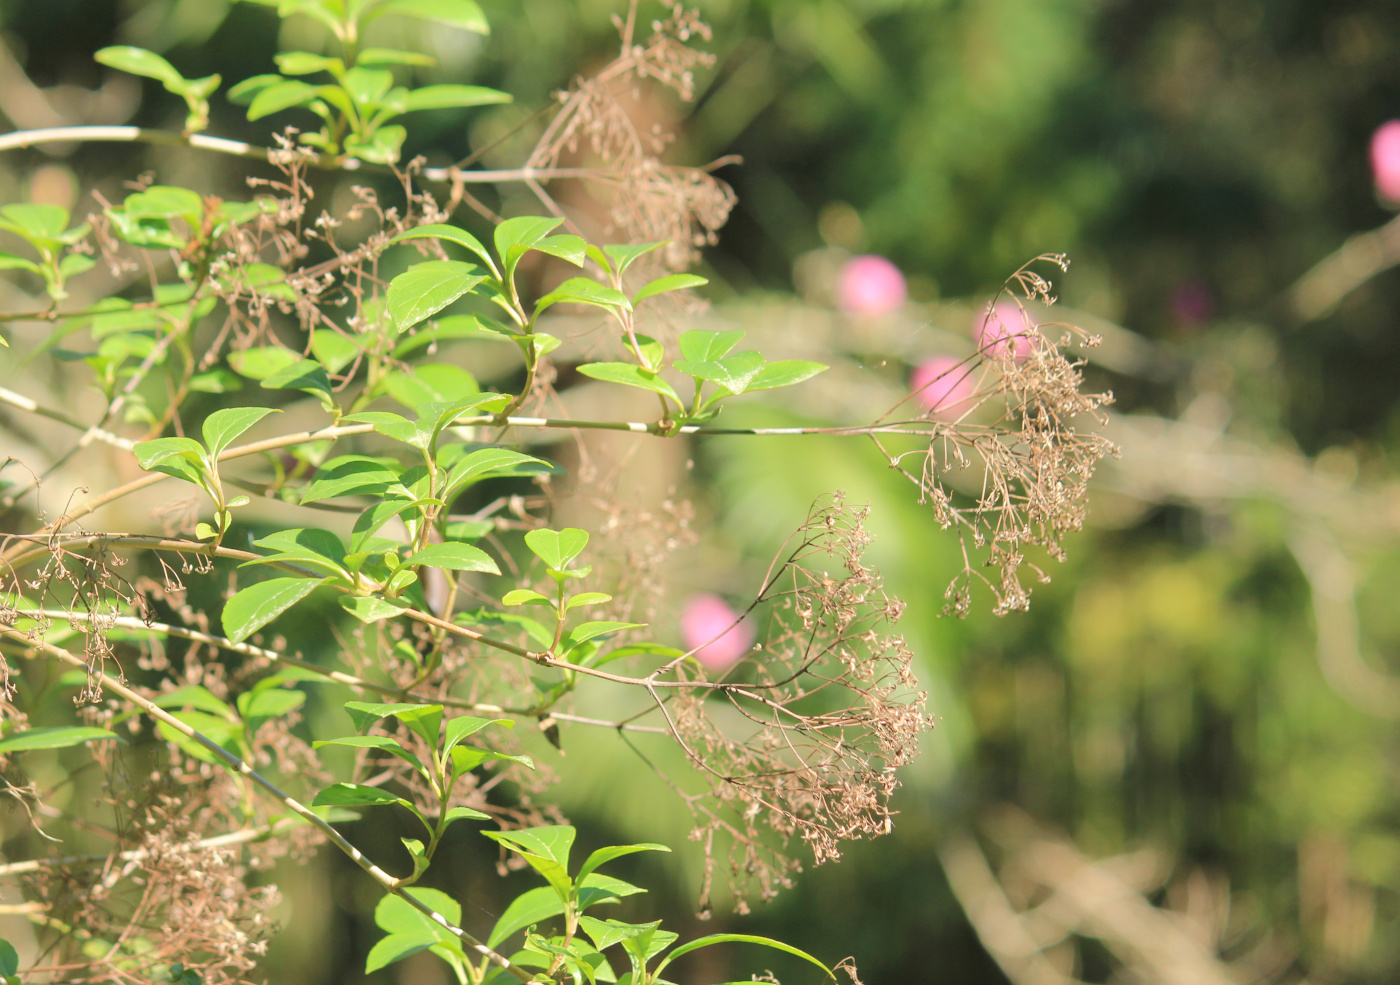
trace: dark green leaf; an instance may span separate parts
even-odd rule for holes
[[[396,717],[435,749],[438,743],[443,706],[434,704],[400,703],[373,703],[352,701],[345,703],[344,707],[358,729],[363,729],[370,723],[386,717]]]
[[[489,947],[495,948],[513,933],[564,913],[565,901],[550,887],[539,887],[527,891],[516,898],[499,917],[487,941]]]
[[[427,777],[427,771],[417,756],[405,748],[396,740],[390,737],[375,735],[360,735],[313,742],[313,748],[319,749],[328,746],[332,746],[373,749],[386,752],[409,763],[420,773]]]

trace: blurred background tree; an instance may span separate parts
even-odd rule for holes
[[[777,446],[756,439],[699,445],[674,466],[679,493],[721,524],[724,546],[694,557],[661,608],[674,614],[690,592],[755,582],[770,551],[816,495],[838,487],[874,505],[875,553],[893,592],[911,602],[905,622],[939,726],[906,776],[895,833],[801,876],[796,887],[743,919],[717,912],[715,921],[822,953],[854,953],[867,982],[1229,981],[1380,982],[1400,974],[1400,807],[1395,719],[1400,716],[1400,485],[1396,481],[1400,284],[1390,205],[1377,193],[1367,155],[1373,131],[1400,110],[1400,9],[1380,0],[1310,3],[1245,0],[707,0],[716,58],[693,105],[642,102],[637,111],[681,132],[668,157],[687,164],[740,155],[720,172],[738,191],[738,209],[706,258],[716,321],[742,325],[777,349],[839,355],[827,387],[763,415],[822,422],[907,390],[907,368],[939,353],[967,354],[974,320],[1010,271],[1044,250],[1071,254],[1060,315],[1104,336],[1087,372],[1119,398],[1111,432],[1124,454],[1100,479],[1091,526],[1024,615],[993,617],[984,598],[967,620],[939,619],[942,589],[960,564],[955,546],[867,447],[826,438]],[[252,4],[202,0],[0,0],[0,112],[15,129],[70,123],[181,124],[172,101],[92,63],[98,47],[128,42],[159,50],[187,74],[238,80],[270,70],[277,21]],[[469,115],[436,114],[406,150],[445,165],[486,147],[483,164],[514,163],[533,142],[552,91],[608,57],[616,41],[611,0],[485,0],[491,38],[405,26],[392,46],[421,48],[440,60],[422,80],[485,83],[517,94],[515,104]],[[241,190],[238,162],[169,149],[58,146],[0,159],[0,201],[55,201],[83,214],[143,170],[227,195]],[[360,982],[372,898],[337,860],[321,858],[301,875],[278,873],[289,900],[271,963],[273,981]],[[568,750],[564,808],[596,844],[626,835],[681,844],[688,817],[613,735],[585,735]],[[909,301],[883,314],[843,311],[832,285],[853,254],[889,257],[905,275]],[[666,860],[675,918],[693,913],[698,875],[682,855]],[[265,143],[267,129],[216,97],[211,133]],[[471,907],[493,908],[487,884],[464,862],[460,887]],[[601,783],[638,806],[624,816],[599,810]],[[711,964],[692,980],[720,980],[726,968]],[[317,908],[331,885],[340,909]],[[349,196],[348,179],[323,192]]]

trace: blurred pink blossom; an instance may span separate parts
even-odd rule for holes
[[[902,307],[907,297],[907,289],[904,276],[892,262],[883,257],[875,255],[862,255],[845,262],[838,275],[837,294],[839,307],[847,313],[870,315],[890,314]]]
[[[735,623],[739,616],[724,600],[712,594],[702,593],[692,597],[685,603],[680,618],[681,631],[687,649],[696,650],[695,657],[709,671],[719,673],[726,671],[741,659],[753,644],[754,632],[750,622]]]
[[[1400,120],[1391,120],[1381,125],[1375,132],[1371,140],[1370,155],[1374,181],[1379,194],[1386,199],[1400,202]]]
[[[974,338],[979,349],[989,356],[995,358],[1008,352],[1017,363],[1024,363],[1031,355],[1035,344],[1029,330],[1034,326],[1016,303],[1009,301],[1003,301],[996,304],[990,312],[983,310],[976,316],[973,326]]]
[[[1215,306],[1213,296],[1208,287],[1196,280],[1188,280],[1180,283],[1172,290],[1169,302],[1170,309],[1178,322],[1187,326],[1196,326],[1210,321],[1214,314]]]
[[[975,385],[972,379],[972,369],[965,361],[949,356],[935,356],[925,361],[915,368],[911,376],[911,385],[916,397],[925,408],[942,416],[958,416],[969,409],[968,402],[975,392]]]

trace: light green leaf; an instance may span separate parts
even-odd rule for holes
[[[500,725],[507,728],[513,728],[513,721],[509,719],[485,719],[472,716],[459,716],[448,720],[445,732],[445,749],[450,750],[463,740],[492,725]]]
[[[63,234],[69,220],[69,211],[60,206],[40,203],[19,203],[0,207],[0,228],[6,228],[31,241],[58,241]]]
[[[437,935],[425,928],[409,934],[392,934],[375,943],[366,958],[365,973],[368,974],[384,968],[393,963],[442,943]]]
[[[155,53],[141,48],[129,46],[109,46],[95,52],[94,59],[100,63],[132,74],[160,80],[167,88],[179,87],[185,80],[166,59]]]
[[[834,981],[835,977],[830,969],[810,954],[792,946],[770,938],[751,935],[725,933],[710,935],[687,942],[674,950],[658,965],[654,973],[659,976],[664,968],[683,955],[700,948],[711,946],[715,944],[732,942],[760,944],[801,958],[817,966]]]
[[[431,66],[437,63],[436,59],[428,55],[416,52],[381,48],[366,48],[360,51],[357,61],[358,65],[367,66],[390,65],[406,65]]]
[[[655,372],[646,370],[635,364],[606,362],[585,364],[578,367],[578,371],[586,376],[603,381],[617,383],[661,394],[671,399],[680,407],[681,401],[672,386]]]
[[[302,489],[299,501],[304,504],[350,495],[383,495],[400,481],[402,469],[390,460],[353,455],[335,457],[322,465],[315,474],[312,482]]]
[[[614,596],[599,592],[584,592],[570,597],[566,602],[565,611],[570,611],[578,607],[600,604],[611,600]]]
[[[352,362],[362,350],[354,337],[348,337],[331,329],[316,329],[312,336],[312,352],[316,359],[333,375]]]
[[[511,94],[480,86],[453,84],[442,84],[423,87],[409,91],[404,112],[439,109],[469,107],[510,102],[512,98]]]
[[[548,597],[536,591],[529,589],[515,589],[502,596],[501,603],[506,606],[516,606],[526,604],[539,604],[552,605],[553,603]]]
[[[564,260],[576,266],[582,266],[586,255],[587,245],[583,239],[570,233],[546,237],[534,244],[533,249]]]
[[[630,854],[646,851],[672,852],[668,846],[657,843],[639,843],[630,845],[604,847],[594,851],[585,861],[575,878],[576,882],[581,884],[586,877],[599,867],[614,859]]]
[[[744,392],[761,373],[765,366],[764,358],[759,353],[750,351],[737,353],[721,359],[704,361],[680,360],[674,363],[674,368],[697,378],[715,383],[736,395]]]
[[[350,549],[352,553],[360,552],[371,537],[390,520],[416,505],[415,501],[404,498],[392,498],[377,503],[361,514],[354,524]]]
[[[358,735],[313,742],[313,748],[319,749],[328,746],[373,749],[386,752],[409,763],[422,775],[427,776],[428,772],[418,757],[404,747],[396,740],[388,736],[372,735]]]
[[[620,291],[587,278],[577,277],[566,280],[536,303],[536,313],[540,312],[556,303],[578,303],[607,309],[614,308],[631,309],[631,301]]]
[[[680,334],[678,341],[681,354],[684,359],[697,362],[713,361],[723,358],[744,336],[744,330],[721,331],[691,330]]]
[[[635,305],[648,298],[664,293],[694,288],[709,283],[706,278],[691,274],[681,273],[663,277],[652,281],[643,286],[632,298],[632,303]]]
[[[428,544],[410,556],[405,563],[413,565],[422,565],[456,571],[469,571],[484,572],[500,575],[500,570],[494,559],[480,549],[467,544],[457,543]]]
[[[0,755],[33,750],[67,748],[92,742],[110,739],[125,743],[123,738],[105,729],[75,726],[60,726],[28,729],[11,733],[0,739]]]
[[[326,581],[322,578],[282,577],[257,583],[239,591],[226,603],[221,617],[226,637],[235,642],[240,642],[269,623]]]
[[[417,813],[416,809],[408,801],[378,787],[349,783],[337,783],[323,789],[317,793],[312,801],[312,806],[371,806],[400,804]]]
[[[231,722],[238,722],[238,716],[230,706],[203,686],[190,685],[170,691],[159,693],[152,698],[152,703],[163,709],[182,708],[192,708],[213,714]]]
[[[499,917],[487,940],[488,946],[494,949],[513,933],[564,913],[565,901],[550,887],[539,887],[527,891],[518,896]]]
[[[261,91],[284,81],[282,76],[275,74],[262,74],[250,78],[236,84],[229,89],[226,96],[230,102],[239,105],[247,105]]]
[[[407,240],[423,238],[434,238],[453,242],[464,247],[481,259],[495,276],[499,273],[490,254],[482,243],[471,234],[457,227],[444,224],[431,224],[412,229],[398,235],[389,241],[390,246]]]
[[[247,734],[251,739],[264,722],[287,714],[303,705],[307,695],[299,690],[275,687],[266,689],[248,691],[238,695],[237,704],[240,712],[246,724]]]
[[[274,60],[283,75],[296,76],[312,74],[323,71],[338,73],[344,71],[344,63],[341,59],[328,57],[300,51],[289,51],[274,55]]]
[[[749,392],[760,390],[785,387],[800,383],[826,370],[826,365],[814,362],[795,360],[786,360],[768,363],[747,386]]]
[[[588,531],[577,528],[568,528],[558,531],[542,528],[529,531],[525,535],[526,546],[550,568],[560,571],[566,569],[569,565],[586,547],[589,541]]]
[[[563,646],[565,652],[585,642],[598,637],[625,630],[644,628],[647,624],[639,624],[609,621],[595,621],[583,623],[575,627],[564,637]]]
[[[383,386],[395,400],[406,407],[415,408],[425,403],[455,401],[476,395],[480,392],[476,381],[470,373],[458,366],[446,363],[429,363],[385,375]]]
[[[371,623],[399,615],[406,609],[412,607],[406,602],[377,597],[357,596],[341,596],[339,600],[341,607],[363,622]]]
[[[481,34],[489,34],[490,29],[484,14],[474,0],[388,0],[365,16],[365,24],[385,14],[395,14],[433,21]]]
[[[192,439],[181,437],[168,437],[137,443],[133,449],[139,465],[147,471],[158,471],[198,485],[204,485],[203,447]]]
[[[205,420],[202,426],[202,435],[210,457],[216,459],[236,438],[263,418],[278,411],[271,408],[245,407],[232,407],[214,411]]]
[[[34,262],[8,253],[0,252],[0,270],[13,269],[22,269],[38,274],[41,269],[40,265]]]
[[[457,261],[435,261],[417,263],[392,280],[387,295],[387,308],[400,332],[435,314],[471,290],[485,279],[472,265]]]
[[[654,242],[637,244],[629,243],[604,245],[601,249],[612,263],[619,277],[624,273],[627,268],[641,256],[667,245],[667,241]]]
[[[251,121],[257,120],[287,109],[308,104],[318,96],[321,87],[294,80],[286,80],[261,88],[253,98],[247,111],[247,118]]]
[[[297,357],[285,367],[273,372],[260,381],[261,387],[269,389],[297,389],[320,397],[328,409],[334,407],[334,395],[332,386],[325,368],[313,360]]]

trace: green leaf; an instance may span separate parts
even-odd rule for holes
[[[484,572],[500,575],[500,570],[495,561],[481,549],[463,543],[443,543],[427,545],[410,556],[405,563],[413,565],[422,565],[456,571],[469,571]]]
[[[449,720],[446,725],[444,750],[451,750],[463,740],[492,725],[501,725],[507,728],[513,728],[513,721],[509,719],[485,719],[472,716],[459,716]]]
[[[349,783],[335,783],[318,792],[312,801],[312,806],[347,806],[352,807],[400,804],[417,813],[416,809],[408,801],[378,787]]]
[[[203,448],[193,439],[178,437],[169,437],[138,443],[132,448],[139,464],[144,470],[161,472],[203,486],[205,473],[203,459]]]
[[[323,464],[316,472],[311,483],[302,489],[299,500],[303,504],[352,495],[372,495],[381,496],[400,482],[401,468],[389,460],[355,455],[337,457]]]
[[[411,904],[395,895],[386,895],[375,908],[375,922],[383,930],[390,933],[410,933],[422,928],[431,928],[444,935],[444,939],[456,940],[455,936],[415,908]],[[461,925],[462,913],[460,904],[445,893],[438,890],[415,887],[407,890],[408,894],[442,916],[452,925]]]
[[[378,503],[368,509],[356,520],[353,528],[350,551],[357,554],[363,549],[367,541],[387,522],[407,510],[415,507],[415,501],[402,498],[392,498]]]
[[[737,353],[719,360],[700,361],[680,360],[674,363],[674,368],[697,378],[715,383],[734,394],[743,393],[761,373],[765,366],[764,358],[759,353],[750,351]]]
[[[568,279],[536,302],[537,313],[556,303],[573,303],[589,305],[607,309],[616,308],[631,309],[631,303],[623,293],[613,288],[605,286],[587,278],[578,277]]]
[[[472,265],[458,261],[434,261],[415,264],[391,281],[387,295],[388,310],[400,333],[438,312],[471,290],[485,279]]]
[[[578,371],[586,376],[603,381],[617,383],[661,394],[673,400],[680,407],[682,402],[672,386],[657,374],[634,364],[605,362],[601,363],[584,364],[578,367]]]
[[[339,600],[340,606],[364,623],[371,623],[399,615],[406,609],[412,607],[406,602],[377,597],[357,596],[341,596]]]
[[[595,621],[583,623],[573,628],[564,638],[562,642],[564,651],[566,652],[583,643],[598,637],[613,633],[631,629],[644,628],[646,624],[639,624],[609,621]]]
[[[329,746],[373,749],[386,752],[409,763],[421,774],[427,778],[428,772],[418,757],[404,747],[396,740],[388,736],[372,735],[358,735],[313,742],[313,748],[318,749]]]
[[[0,977],[8,978],[17,975],[19,964],[19,958],[15,948],[6,940],[0,938]]]
[[[361,351],[361,347],[353,337],[348,337],[331,329],[316,329],[312,335],[312,352],[316,359],[332,374],[336,373],[352,362]]]
[[[4,220],[0,225],[31,241],[56,242],[62,237],[69,221],[69,211],[57,205],[37,203],[20,203],[0,207],[0,214]]]
[[[366,140],[352,134],[345,138],[344,147],[347,153],[373,163],[388,165],[397,161],[400,155],[402,145],[407,135],[406,129],[399,125],[394,124],[379,127]]]
[[[284,75],[296,76],[325,71],[337,74],[344,71],[344,63],[341,59],[328,57],[301,51],[292,51],[275,54],[274,59],[280,72]]]
[[[550,568],[559,571],[566,569],[569,565],[586,547],[589,541],[589,533],[585,530],[574,528],[566,528],[560,531],[542,528],[529,531],[525,534],[525,545]]]
[[[261,88],[253,98],[247,110],[247,120],[252,121],[257,120],[287,109],[305,105],[316,99],[322,87],[315,86],[295,80],[286,80]]]
[[[0,252],[0,270],[13,269],[22,269],[38,274],[41,270],[40,265],[34,262],[8,253]]]
[[[516,898],[499,917],[488,938],[487,945],[494,949],[513,933],[564,913],[565,901],[550,887],[539,887],[527,891]]]
[[[625,881],[594,872],[586,875],[580,875],[577,879],[579,911],[600,903],[617,901],[621,898],[646,892],[646,890]]]
[[[365,973],[368,974],[386,967],[393,963],[442,943],[441,939],[429,930],[424,929],[408,934],[392,934],[375,943],[366,957]],[[392,899],[396,897],[389,896],[385,899]]]
[[[145,49],[128,46],[109,46],[95,52],[94,59],[100,63],[133,74],[159,80],[168,88],[181,86],[186,80],[161,56]]]
[[[387,374],[383,381],[383,386],[394,399],[406,407],[415,408],[425,403],[453,401],[477,395],[480,391],[476,381],[470,373],[458,366],[446,363],[430,363]]]
[[[412,229],[398,235],[389,241],[389,246],[412,239],[433,238],[453,242],[464,247],[481,259],[494,275],[499,275],[493,259],[483,244],[471,234],[457,227],[444,224],[431,224]]]
[[[683,955],[695,950],[716,944],[733,942],[760,944],[801,958],[815,965],[835,981],[834,975],[830,969],[810,954],[792,946],[770,938],[751,935],[724,933],[711,935],[693,940],[676,948],[658,965],[654,973],[659,976],[664,968]]]
[[[481,34],[489,34],[490,29],[484,14],[474,0],[388,0],[365,16],[365,24],[385,14],[395,14],[433,21]]]
[[[707,278],[685,273],[680,273],[663,277],[652,281],[643,286],[632,298],[633,306],[648,298],[664,293],[694,288],[708,283]]]
[[[344,704],[344,709],[352,717],[357,729],[363,729],[370,723],[386,717],[395,717],[426,741],[431,748],[437,749],[443,706],[435,704],[397,703],[372,703],[352,701]]]
[[[246,733],[250,740],[264,722],[287,714],[303,705],[307,695],[300,690],[275,687],[244,692],[238,696],[237,705],[246,725]]]
[[[496,225],[493,235],[495,245],[503,263],[505,280],[509,281],[521,258],[561,224],[561,218],[526,215],[507,219]]]
[[[568,898],[572,884],[567,874],[568,856],[575,837],[575,828],[565,825],[537,827],[509,832],[482,831],[483,835],[517,852],[530,865],[546,879],[563,900]]]
[[[256,95],[269,87],[285,81],[282,76],[275,74],[262,74],[250,78],[236,84],[229,89],[226,96],[230,102],[239,105],[245,105],[251,102]]]
[[[603,847],[590,854],[576,876],[575,881],[581,884],[586,877],[599,867],[614,859],[630,854],[646,851],[672,852],[668,846],[656,843],[640,843],[630,845]]]
[[[359,109],[375,105],[388,93],[393,84],[393,73],[385,69],[379,69],[356,67],[346,72],[341,81],[345,90]]]
[[[567,601],[565,607],[566,612],[578,607],[600,604],[611,600],[614,596],[599,592],[584,592],[570,597]]]
[[[211,459],[215,459],[240,435],[263,418],[279,411],[269,408],[247,407],[232,407],[214,411],[205,420],[202,426],[202,435]]]
[[[465,819],[470,820],[492,820],[491,815],[468,807],[459,806],[451,808],[443,818],[443,825],[444,829],[456,821]]]
[[[477,482],[489,477],[529,475],[556,471],[551,464],[539,458],[504,448],[492,447],[475,451],[466,456],[452,466],[440,492],[441,498],[450,503],[460,491]]]
[[[785,387],[800,383],[826,370],[826,365],[814,362],[795,360],[785,360],[767,363],[747,386],[747,391],[753,391]]]
[[[659,928],[660,920],[646,924],[636,925],[614,920],[605,921],[586,916],[581,916],[578,924],[588,935],[596,946],[601,950],[619,943],[626,942],[639,937],[651,938]],[[674,940],[676,935],[668,935]]]
[[[325,368],[313,360],[297,357],[285,367],[273,372],[260,381],[261,387],[269,389],[296,389],[320,397],[328,410],[334,407],[334,392]]]
[[[33,750],[67,748],[92,742],[110,739],[125,743],[123,738],[105,729],[75,726],[60,726],[28,729],[11,733],[0,739],[0,755]]]
[[[436,59],[428,55],[416,52],[381,48],[366,48],[361,50],[356,61],[358,65],[368,66],[389,65],[406,65],[431,66],[437,64]]]
[[[619,278],[627,268],[641,256],[667,245],[667,240],[648,243],[635,244],[629,243],[604,245],[601,250],[611,261]]]
[[[570,233],[546,237],[534,244],[533,249],[564,260],[576,266],[582,267],[586,255],[587,245],[583,239]]]
[[[481,86],[453,84],[439,84],[419,88],[409,91],[404,112],[477,106],[510,102],[513,97],[507,93]]]
[[[515,589],[505,594],[500,601],[506,606],[516,606],[526,604],[540,604],[553,605],[553,601],[539,592],[529,589]]]
[[[152,698],[152,703],[163,709],[182,708],[193,708],[221,717],[230,722],[238,722],[238,717],[232,707],[202,686],[190,685],[166,692],[162,692]]]
[[[326,581],[322,578],[294,577],[281,577],[257,583],[238,591],[225,605],[221,617],[226,637],[235,642],[240,642],[269,623]]]
[[[224,393],[240,391],[242,387],[242,381],[233,373],[222,367],[217,367],[209,371],[192,376],[187,387],[192,391],[208,393]]]
[[[691,330],[680,334],[678,341],[681,354],[684,359],[697,362],[713,361],[723,358],[744,336],[744,330],[721,331]]]
[[[243,724],[223,717],[211,715],[195,710],[172,711],[172,716],[218,746],[237,755],[241,753],[240,744],[244,731]],[[201,761],[213,764],[225,764],[224,760],[202,743],[164,722],[157,722],[157,729],[162,738],[175,744],[187,754]]]

